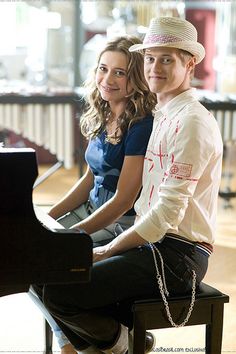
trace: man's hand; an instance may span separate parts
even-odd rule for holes
[[[94,248],[93,251],[93,261],[94,263],[108,258],[112,256],[112,254],[110,250],[109,244],[107,245],[106,245]]]
[[[115,238],[109,243],[103,246],[97,247],[93,249],[93,262],[97,262],[111,257],[114,255],[122,253],[128,250],[142,245],[146,243],[147,243],[147,241],[137,234],[138,233],[132,229],[135,227],[131,226],[128,230],[125,231]]]

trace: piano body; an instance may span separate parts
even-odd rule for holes
[[[27,292],[31,283],[61,283],[82,282],[89,281],[90,274],[90,270],[92,263],[92,241],[89,235],[72,230],[58,229],[52,229],[44,227],[35,215],[32,199],[32,193],[33,185],[38,174],[35,150],[27,148],[25,149],[0,148],[0,239],[1,244],[0,253],[0,296],[21,292]]]

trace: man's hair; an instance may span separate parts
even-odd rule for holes
[[[85,110],[81,118],[81,131],[83,135],[89,138],[95,138],[101,131],[105,129],[106,120],[110,112],[109,102],[103,100],[97,87],[96,86],[95,78],[101,56],[108,51],[123,53],[128,58],[127,79],[127,84],[133,89],[127,96],[127,103],[124,111],[119,118],[118,123],[120,130],[119,141],[129,127],[136,122],[152,112],[156,104],[156,95],[150,92],[144,76],[144,62],[143,55],[138,52],[129,52],[129,46],[136,44],[141,43],[140,39],[134,36],[122,36],[109,42],[99,55],[96,66],[91,73],[91,75],[85,83],[86,96],[85,97],[86,103]]]
[[[180,59],[183,65],[187,63],[192,57],[193,59],[193,55],[187,51],[180,49],[176,49],[178,50]],[[194,75],[194,70],[195,68],[193,67],[190,73],[190,78],[192,79]]]
[[[180,49],[178,49],[180,56],[181,59],[184,63],[193,57],[193,56],[190,52]]]

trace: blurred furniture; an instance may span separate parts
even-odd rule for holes
[[[219,196],[224,199],[225,203],[224,208],[232,208],[231,199],[236,197],[236,191],[233,190],[231,184],[234,177],[235,172],[236,168],[236,161],[235,156],[233,159],[233,147],[236,143],[236,95],[223,96],[211,93],[201,97],[200,99],[203,105],[213,114],[217,121],[220,129],[223,141],[224,147],[224,162],[222,174],[222,181]]]
[[[194,5],[192,9],[193,2],[189,1],[185,1],[186,5],[186,9],[185,16],[186,20],[190,21],[197,29],[198,33],[198,40],[204,47],[206,51],[206,55],[203,61],[196,66],[195,71],[195,76],[198,82],[197,87],[208,90],[213,90],[216,86],[216,73],[213,67],[212,63],[215,57],[216,49],[216,40],[215,36],[216,20],[217,16],[215,8],[202,8],[205,6],[200,2],[195,2],[196,8]]]
[[[9,90],[0,90],[0,129],[6,129],[18,134],[55,155],[58,162],[68,169],[72,167],[76,159],[79,166],[79,174],[83,173],[85,141],[80,132],[79,125],[79,120],[83,107],[83,88],[77,88],[68,90],[61,88],[53,91],[45,89],[44,90],[37,88],[32,91],[26,89],[18,92]],[[236,96],[230,95],[224,97],[218,94],[206,91],[199,91],[199,97],[204,106],[212,112],[216,119],[219,125],[225,147],[230,142],[236,142]]]
[[[236,141],[236,97],[231,99],[230,97],[226,98],[221,98],[216,96],[215,98],[211,96],[205,96],[200,98],[201,102],[214,116],[218,122],[222,137],[224,143],[231,141]]]

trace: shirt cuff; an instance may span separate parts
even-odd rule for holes
[[[147,214],[143,216],[133,225],[134,229],[141,237],[149,242],[153,243],[158,241],[161,240],[165,233],[165,231],[157,227],[152,221],[149,215]]]

